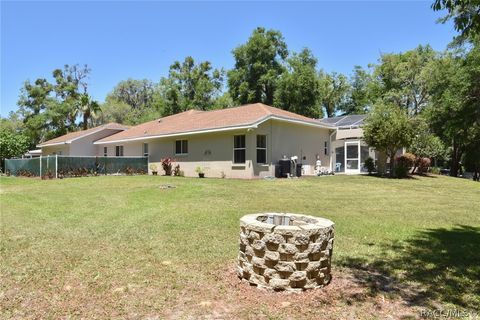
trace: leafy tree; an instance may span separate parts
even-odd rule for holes
[[[376,103],[372,110],[365,120],[365,124],[363,128],[364,132],[364,140],[368,145],[385,154],[390,158],[390,176],[393,176],[394,170],[395,155],[399,149],[410,146],[414,133],[411,121],[404,111],[400,107],[393,104],[380,101]]]
[[[81,67],[77,65],[66,65],[61,69],[55,69],[52,73],[54,82],[52,83],[43,78],[38,79],[33,83],[26,81],[21,91],[20,97],[17,103],[19,107],[18,113],[24,124],[24,133],[29,139],[31,146],[35,146],[37,143],[74,130],[78,129],[78,120],[82,119],[81,123],[83,128],[88,127],[89,119],[92,124],[91,118],[94,113],[99,111],[99,107],[98,103],[92,100],[87,91],[88,86],[86,80],[91,69],[86,66]]]
[[[320,85],[316,70],[317,60],[309,49],[304,49],[303,51],[295,55],[287,60],[288,64],[288,70],[281,75],[278,81],[275,93],[274,105],[289,111],[313,118],[322,118],[323,114],[319,99],[320,93]]]
[[[477,41],[470,51],[464,54],[456,54],[448,51],[442,58],[432,63],[429,70],[431,74],[430,91],[432,98],[432,104],[428,111],[428,118],[431,126],[434,131],[450,149],[450,156],[451,160],[450,173],[451,176],[457,176],[459,172],[460,164],[463,155],[467,150],[468,146],[471,146],[472,138],[471,130],[480,124],[480,47]]]
[[[2,127],[0,127],[0,159],[2,171],[4,167],[4,160],[7,159],[23,155],[29,148],[30,142],[28,137],[21,133],[10,130],[10,129],[3,126],[6,120],[2,119]]]
[[[61,130],[57,130],[57,134],[62,134],[69,130],[75,130],[77,126],[76,123],[78,117],[89,118],[93,107],[89,107],[86,105],[91,104],[98,105],[98,103],[94,102],[88,97],[87,90],[88,85],[86,81],[91,70],[87,65],[81,67],[78,65],[71,65],[66,64],[63,69],[55,69],[53,72],[53,76],[55,80],[54,91],[56,95],[58,103],[51,105],[51,108],[58,108],[57,113],[63,114],[67,117],[59,123],[52,124],[55,128],[60,126]]]
[[[47,134],[49,129],[46,114],[47,108],[53,103],[54,99],[51,95],[53,91],[53,85],[51,84],[45,79],[40,78],[33,83],[26,81],[21,91],[19,99],[17,103],[19,107],[18,113],[23,120],[25,127],[25,133],[29,138],[29,142],[32,147],[40,141],[44,139]]]
[[[345,103],[341,104],[339,108],[339,111],[346,115],[351,114],[364,114],[368,112],[378,97],[378,86],[374,79],[372,73],[359,66],[354,66],[354,72],[350,79],[350,88]]]
[[[415,168],[411,171],[414,173],[419,162],[423,158],[444,158],[446,155],[446,149],[443,143],[440,138],[433,134],[430,129],[426,120],[422,118],[417,118],[414,122],[415,133],[409,150],[412,153],[416,156]]]
[[[348,80],[344,75],[334,72],[330,74],[320,71],[319,75],[320,91],[320,102],[323,107],[326,111],[327,117],[333,117],[340,108],[340,106],[344,104],[346,100],[350,87]]]
[[[128,79],[118,83],[113,90],[108,96],[111,100],[115,100],[119,102],[125,103],[129,105],[134,109],[138,109],[146,107],[153,107],[156,85],[151,81],[146,79],[138,80],[132,79]]]
[[[389,101],[402,107],[407,110],[413,115],[419,114],[428,104],[430,100],[428,88],[428,83],[430,76],[427,67],[431,61],[435,60],[437,53],[428,45],[426,46],[419,46],[415,49],[403,53],[395,54],[383,54],[380,59],[380,64],[376,66],[374,74],[380,86],[380,93],[384,101]]]
[[[436,11],[447,10],[448,12],[446,16],[440,19],[441,24],[453,19],[456,31],[460,32],[459,39],[461,41],[480,35],[480,2],[477,0],[435,0],[432,5],[432,9]]]
[[[246,43],[237,47],[233,51],[235,62],[234,68],[228,72],[228,80],[229,92],[234,101],[239,104],[243,104],[260,102],[272,105],[273,103],[275,91],[279,77],[285,71],[284,62],[288,55],[287,46],[281,33],[278,31],[258,27],[254,31]]]
[[[105,102],[101,104],[101,112],[95,115],[93,119],[95,125],[99,125],[112,122],[123,124],[129,124],[126,119],[128,118],[128,114],[132,111],[132,107],[128,104],[122,101],[119,101],[110,95],[107,95]]]
[[[186,57],[183,63],[176,61],[170,67],[169,78],[163,78],[160,83],[160,90],[163,95],[164,105],[164,114],[173,114],[191,109],[208,110],[212,108],[216,99],[220,94],[223,84],[223,70],[213,69],[210,62],[206,61],[195,64],[193,57]]]
[[[93,127],[93,118],[101,111],[101,107],[99,103],[91,98],[88,94],[84,93],[86,94],[81,95],[80,100],[80,110],[83,119],[81,123],[82,129],[85,130],[89,127],[89,122]]]
[[[234,102],[229,93],[228,92],[224,92],[222,95],[218,96],[216,100],[214,102],[212,109],[222,109],[231,107],[235,106]]]
[[[462,162],[465,166],[465,170],[473,172],[473,180],[480,181],[480,123],[477,123],[476,126],[471,128],[470,133],[469,141],[465,148],[466,150],[462,160]]]

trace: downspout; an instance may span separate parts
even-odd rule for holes
[[[333,167],[331,166],[333,165],[332,161],[333,159],[331,150],[332,138],[333,134],[337,133],[335,128],[329,136],[329,147],[328,145],[329,160],[330,170],[333,171],[334,171]]]

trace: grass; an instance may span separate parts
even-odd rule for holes
[[[332,318],[382,318],[386,315],[418,316],[418,310],[454,308],[475,312],[480,312],[480,184],[471,181],[439,176],[399,180],[383,179],[365,176],[339,176],[293,180],[253,181],[136,176],[132,177],[95,177],[45,181],[34,179],[1,177],[1,273],[0,314],[6,318],[146,318],[183,318],[196,317],[231,318],[317,318],[320,308],[324,316]],[[233,271],[236,257],[239,218],[244,214],[268,211],[305,213],[329,218],[337,224],[333,266],[335,278],[328,287],[301,295],[268,294],[239,282]],[[176,185],[171,189],[159,188],[165,184]]]

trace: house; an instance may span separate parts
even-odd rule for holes
[[[362,128],[366,115],[348,115],[321,119],[318,121],[332,130],[330,135],[329,146],[330,157],[328,166],[334,171],[338,173],[357,174],[367,171],[363,165],[368,156],[377,161],[379,156],[378,152],[371,148],[362,140],[363,136],[363,130]]]
[[[110,123],[85,130],[73,132],[64,135],[44,142],[37,145],[37,147],[41,149],[41,156],[55,155],[78,156],[95,156],[99,155],[98,146],[93,143],[98,140],[120,132],[128,129],[128,126],[115,123]]]
[[[275,169],[279,160],[296,156],[298,163],[303,164],[303,174],[314,174],[318,160],[325,167],[339,172],[352,173],[360,173],[366,155],[374,156],[374,152],[361,141],[362,132],[360,126],[364,116],[351,116],[319,120],[313,119],[259,103],[237,107],[210,111],[191,110],[144,123],[97,140],[93,143],[99,156],[148,156],[150,164],[155,164],[161,169],[161,159],[169,157],[174,159],[187,176],[196,176],[196,167],[201,167],[209,177],[252,178],[275,175]]]

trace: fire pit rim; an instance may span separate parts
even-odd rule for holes
[[[295,231],[300,231],[313,228],[328,228],[334,226],[334,222],[328,219],[304,214],[286,213],[268,212],[263,213],[249,214],[243,216],[240,220],[241,227],[243,225],[255,226],[261,229],[264,229],[269,232],[273,230],[279,228],[284,230]],[[258,218],[269,215],[276,216],[288,216],[302,218],[307,218],[314,222],[306,222],[299,225],[275,225],[271,223],[262,222],[258,220]]]

